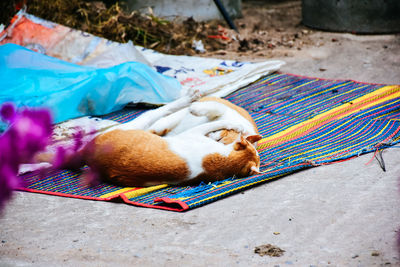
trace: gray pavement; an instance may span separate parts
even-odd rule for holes
[[[73,199],[21,192],[17,192],[0,217],[0,266],[278,266],[400,266],[399,249],[396,245],[396,236],[400,234],[400,148],[389,148],[382,153],[388,170],[384,173],[375,160],[367,165],[373,155],[369,154],[345,162],[308,169],[256,187],[191,211],[179,213],[135,207],[124,204]],[[347,79],[377,83],[400,84],[400,35],[363,36],[315,32],[312,37],[324,43],[319,46],[296,51],[284,59],[288,64],[281,68],[283,72],[326,78]],[[254,253],[254,247],[269,243],[286,251],[281,257],[260,256]]]

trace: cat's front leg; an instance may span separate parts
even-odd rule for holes
[[[217,102],[211,101],[207,101],[203,102],[195,102],[190,105],[189,109],[190,113],[194,115],[195,116],[206,116],[209,121],[215,120],[221,117],[224,113],[226,108],[225,105]]]
[[[144,130],[148,130],[150,126],[154,124],[158,120],[180,110],[187,107],[194,101],[201,97],[198,91],[194,91],[191,95],[186,95],[179,98],[167,104],[156,109],[151,110],[146,112],[142,114],[138,117],[131,121],[123,124],[118,125],[107,130],[108,131],[117,129],[124,130],[137,130],[135,129]]]
[[[157,135],[162,136],[166,135],[167,134],[177,126],[184,118],[188,113],[188,109],[184,108],[165,117],[163,117],[158,120],[151,125],[148,129],[151,132]]]
[[[221,120],[217,121],[214,121],[210,122],[197,126],[182,133],[183,134],[197,134],[206,135],[212,132],[224,129],[237,131],[239,133],[243,133],[244,131],[244,127],[240,124],[238,124],[228,120]]]
[[[193,90],[190,94],[182,96],[179,98],[153,111],[156,113],[161,117],[161,116],[165,116],[170,114],[187,107],[193,102],[196,101],[201,98],[201,93],[197,90]]]

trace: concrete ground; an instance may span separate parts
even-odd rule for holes
[[[373,154],[368,154],[346,162],[308,169],[187,212],[179,213],[135,207],[124,204],[73,199],[21,192],[17,192],[0,217],[0,266],[209,266],[400,266],[399,248],[396,244],[396,238],[400,233],[400,193],[399,189],[400,169],[400,148],[390,148],[383,153],[387,169],[384,173],[375,160],[368,164]],[[315,32],[313,38],[323,41],[324,45],[295,52],[292,56],[283,58],[288,64],[282,68],[283,72],[327,78],[346,79],[379,83],[400,84],[400,35],[364,36]],[[286,251],[281,257],[262,256],[254,253],[254,248],[264,244],[272,244]]]

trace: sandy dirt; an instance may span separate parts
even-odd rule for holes
[[[226,41],[227,45],[225,50],[209,51],[203,56],[212,57],[239,58],[243,59],[288,57],[292,56],[294,51],[302,50],[305,47],[310,47],[316,43],[309,37],[313,31],[301,24],[301,1],[296,0],[280,1],[251,1],[244,1],[242,5],[242,11],[243,17],[234,21],[239,30],[238,34],[231,30],[227,30],[227,34],[232,40]]]

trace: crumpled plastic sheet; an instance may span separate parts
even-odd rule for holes
[[[138,62],[128,62],[106,68],[99,68],[74,64],[41,54],[15,44],[0,45],[0,105],[6,102],[12,102],[18,107],[46,107],[51,111],[55,123],[87,115],[103,115],[121,109],[129,103],[144,102],[154,104],[162,104],[170,102],[179,97],[181,88],[180,84],[176,79],[162,75],[146,65]]]

